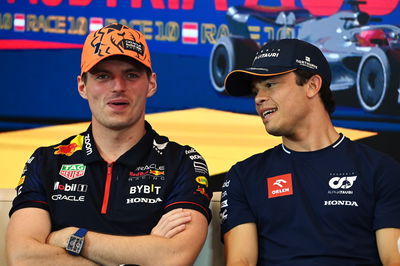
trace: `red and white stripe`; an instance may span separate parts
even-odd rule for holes
[[[22,32],[25,31],[25,14],[17,13],[15,14],[14,15],[14,31]]]
[[[194,22],[183,22],[182,27],[182,42],[185,44],[198,44],[199,34],[198,23]]]
[[[89,28],[90,32],[92,32],[98,30],[103,27],[103,18],[97,17],[91,17],[89,23]]]

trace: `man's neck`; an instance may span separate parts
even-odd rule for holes
[[[99,152],[103,159],[109,163],[115,162],[118,158],[130,149],[139,142],[141,138],[145,135],[146,131],[144,125],[144,121],[141,121],[132,126],[132,127],[120,130],[116,130],[104,127],[96,124],[92,124],[92,128],[93,136],[95,140],[97,148]]]
[[[328,114],[318,117],[314,117],[310,118],[310,122],[306,125],[296,131],[294,135],[288,136],[282,136],[282,140],[284,145],[290,149],[296,151],[302,151],[306,152],[319,150],[329,146],[338,140],[339,136],[340,136],[333,126]]]

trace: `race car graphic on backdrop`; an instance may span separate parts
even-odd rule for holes
[[[210,79],[215,90],[224,94],[224,78],[233,69],[250,66],[255,53],[262,44],[270,40],[289,38],[298,38],[314,44],[322,50],[330,64],[333,75],[331,89],[335,91],[342,90],[355,90],[360,105],[365,111],[372,112],[391,109],[400,102],[399,92],[400,40],[400,30],[398,26],[386,24],[370,25],[369,22],[379,22],[381,18],[372,16],[365,12],[361,11],[360,6],[367,2],[361,1],[348,1],[353,10],[345,10],[326,17],[319,17],[312,15],[307,9],[295,8],[256,6],[249,7],[243,6],[231,6],[227,12],[227,20],[230,34],[219,39],[212,49],[210,57]]]

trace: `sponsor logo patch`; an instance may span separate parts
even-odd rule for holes
[[[273,177],[267,178],[268,194],[268,198],[272,198],[291,195],[293,194],[292,179],[292,174],[290,173]]]
[[[84,176],[86,168],[86,166],[82,164],[63,164],[60,170],[59,174],[69,180],[71,180]]]
[[[323,204],[325,206],[338,206],[359,207],[357,201],[352,201],[354,192],[351,188],[356,187],[356,183],[357,177],[356,173],[351,171],[346,171],[342,172],[330,173],[330,177],[328,183],[330,190],[327,191],[331,198],[335,198],[336,199],[325,200]],[[340,199],[336,198],[340,197]]]
[[[342,177],[335,177],[331,178],[329,182],[329,186],[333,189],[348,189],[352,187],[357,177],[358,176],[346,176]]]
[[[193,148],[192,148],[188,150],[185,150],[185,154],[187,155],[188,154],[197,153],[197,151]]]
[[[328,190],[328,194],[347,195],[351,195],[355,192],[351,189],[353,187],[356,181],[357,177],[357,175],[353,172],[345,172],[341,173],[331,173],[330,176],[331,176],[328,182],[328,184],[331,190]]]
[[[82,149],[84,138],[82,135],[78,135],[73,139],[71,140],[70,144],[66,145],[60,145],[56,147],[53,148],[57,150],[53,153],[56,155],[63,155],[70,156],[76,152],[77,151]]]
[[[202,162],[197,161],[193,161],[193,165],[196,173],[204,174],[208,175],[208,169],[206,164]]]
[[[18,182],[17,186],[19,186],[23,184],[25,180],[25,176],[21,176]]]
[[[135,198],[128,198],[126,204],[140,203],[155,204],[159,202],[162,202],[162,199],[160,198],[147,198],[141,197],[137,197]]]
[[[207,187],[208,187],[208,181],[206,177],[204,176],[199,176],[195,178],[196,182]]]
[[[227,209],[224,209],[224,210],[220,212],[220,220],[222,224],[228,217]]]
[[[90,140],[90,136],[88,135],[87,134],[84,138],[85,147],[86,151],[86,155],[88,155],[92,154],[93,151]]]
[[[131,194],[154,194],[158,195],[160,191],[161,187],[162,186],[156,186],[153,184],[149,185],[143,185],[131,186],[129,192]]]
[[[162,143],[161,144],[156,142],[157,141],[153,140],[153,147],[157,152],[158,153],[162,155],[163,154],[163,150],[165,149],[168,144],[168,142]]]
[[[207,193],[206,189],[203,187],[198,186],[198,187],[194,193],[198,192],[199,193],[205,197],[209,200],[210,200],[210,197]]]
[[[51,199],[55,201],[67,201],[80,202],[84,202],[85,200],[85,196],[66,195],[60,194],[56,194],[51,196]]]
[[[324,205],[327,206],[351,206],[358,207],[358,205],[356,201],[342,200],[326,200],[328,201],[324,201]]]
[[[54,185],[53,189],[56,190],[69,191],[76,192],[74,191],[81,192],[86,192],[88,187],[88,185],[84,184],[62,184],[58,181],[54,183]]]
[[[150,165],[140,166],[135,169],[134,171],[130,171],[129,174],[129,181],[137,181],[141,179],[160,180],[165,180],[165,167],[163,166],[157,166],[156,164],[152,164]]]

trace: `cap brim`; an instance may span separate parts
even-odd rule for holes
[[[270,68],[250,68],[238,70],[234,70],[227,75],[224,82],[225,89],[228,94],[232,96],[248,96],[252,94],[251,83],[254,77],[262,77],[275,76],[284,74],[295,71],[298,68],[276,67]]]
[[[90,62],[85,66],[81,67],[81,75],[86,72],[90,72],[91,69],[99,63],[104,60],[110,57],[115,56],[124,56],[139,63],[150,70],[151,72],[152,70],[151,66],[146,65],[145,63],[133,56],[125,53],[112,53],[114,54],[105,55],[102,57],[95,58],[95,60],[93,60]]]

